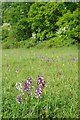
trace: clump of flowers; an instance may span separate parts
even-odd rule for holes
[[[32,79],[33,78],[29,77],[27,79],[23,84],[19,82],[15,83],[17,84],[15,85],[17,90],[19,90],[19,92],[23,93],[19,95],[16,97],[16,100],[19,104],[22,103],[22,97],[23,99],[22,95],[24,95],[24,97],[28,97],[29,96],[25,96],[25,93],[29,94],[27,95],[32,95],[31,91],[32,85]],[[37,98],[41,97],[43,89],[44,85],[45,87],[45,82],[43,77],[42,76],[38,76],[37,83],[38,86],[34,94],[36,98]]]

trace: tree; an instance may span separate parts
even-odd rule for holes
[[[18,41],[25,40],[29,37],[31,36],[31,30],[29,24],[28,20],[27,22],[28,13],[30,6],[31,4],[32,6],[32,3],[28,3],[22,2],[24,3],[20,2],[22,3],[12,3],[14,2],[7,4],[9,3],[3,3],[2,7],[3,9],[3,22],[6,22],[11,24],[9,25],[13,26],[11,27],[15,29],[16,33],[15,32],[16,36],[16,40]]]
[[[64,5],[63,3],[46,3],[42,2],[44,3],[35,3],[31,6],[29,11],[28,14],[28,19],[30,22],[32,31],[35,32],[37,28],[38,30],[37,37],[39,37],[41,41],[42,39],[43,41],[43,37],[46,38],[50,39],[52,37],[56,35],[54,35],[57,28],[56,23],[59,17],[63,15],[63,11],[65,6]]]
[[[60,28],[57,30],[61,32],[59,33],[67,36],[70,38],[75,39],[75,43],[76,41],[79,42],[79,32],[78,34],[79,30],[80,22],[79,21],[80,11],[79,13],[79,8],[78,8],[74,11],[73,12],[73,13],[69,10],[61,17],[59,19],[57,23],[56,23],[58,26]],[[63,29],[62,32],[60,30]],[[65,30],[64,31],[64,29],[65,29]]]

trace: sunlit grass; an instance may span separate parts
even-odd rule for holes
[[[15,49],[3,50],[2,58],[3,63],[2,68],[3,66],[2,72],[3,76],[2,80],[3,94],[3,118],[49,118],[53,118],[57,117],[59,118],[63,117],[68,118],[77,118],[78,116],[78,95],[77,97],[78,89],[78,52],[77,47],[71,47],[67,48],[63,47],[65,48],[42,49],[35,49],[37,48],[29,49]],[[25,81],[25,80],[28,76],[32,77],[33,83],[35,87],[33,90],[33,92],[36,88],[37,76],[39,75],[43,76],[46,82],[46,86],[43,92],[42,97],[41,99],[35,99],[34,95],[28,98],[27,99],[24,103],[24,104],[19,105],[16,101],[16,96],[20,93],[16,90],[15,86],[16,82],[20,82]],[[17,74],[16,69],[19,69],[18,73]]]

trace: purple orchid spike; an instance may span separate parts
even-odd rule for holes
[[[45,84],[44,78],[42,76],[38,76],[38,80],[37,85],[38,83],[38,88],[36,89],[35,96],[37,98],[41,97],[42,93],[42,90]]]
[[[37,84],[40,85],[42,85],[43,88],[45,84],[44,78],[42,76],[38,76],[38,80]]]
[[[32,82],[32,78],[28,77],[27,81],[30,85]]]
[[[35,95],[36,98],[39,98],[42,94],[42,87],[38,87],[36,90]]]
[[[28,77],[27,81],[25,82],[24,83],[24,90],[28,93],[30,94],[30,90],[32,81],[32,78]]]
[[[24,83],[24,90],[28,92],[30,91],[30,87],[29,83],[25,82]]]

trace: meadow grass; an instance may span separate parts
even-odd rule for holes
[[[1,44],[0,47],[0,117],[1,119],[1,114],[2,102],[2,53]]]
[[[34,48],[28,49],[4,49],[2,53],[2,87],[3,93],[2,91],[3,101],[2,114],[2,118],[57,118],[77,118],[78,116],[78,48],[76,47],[63,47],[61,48],[41,49]],[[32,96],[30,96],[26,95],[27,99],[25,100],[24,100],[23,104],[18,104],[16,101],[16,97],[19,93],[15,86],[16,82],[20,82],[25,81],[28,77],[29,76],[33,79],[34,88],[32,88]],[[38,75],[43,76],[46,82],[46,87],[44,87],[43,93],[41,99],[39,99],[35,98],[34,93],[36,89],[37,85],[37,77]],[[18,72],[16,72],[16,69],[18,69]]]

